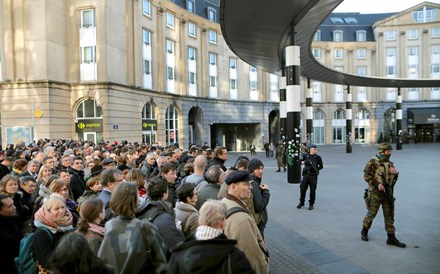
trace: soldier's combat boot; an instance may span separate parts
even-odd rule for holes
[[[314,208],[314,207],[311,203],[308,208],[308,210],[313,210]]]
[[[277,170],[276,171],[276,172],[280,172],[282,170],[279,169]]]
[[[364,241],[368,241],[368,229],[364,228],[363,228],[361,232],[361,239]]]
[[[305,205],[303,204],[305,203],[301,202],[297,205],[298,210],[299,209],[303,206]]]
[[[401,243],[395,236],[394,234],[388,234],[387,244],[389,245],[393,245],[401,248],[405,248],[406,246],[406,244],[405,243]]]
[[[284,172],[286,172],[286,167],[284,167]]]

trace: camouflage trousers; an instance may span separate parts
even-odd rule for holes
[[[385,229],[388,234],[395,234],[394,219],[394,198],[391,200],[383,193],[377,190],[372,190],[374,191],[369,190],[368,195],[365,201],[368,209],[367,213],[363,220],[363,228],[370,229],[371,225],[379,210],[379,208],[382,204],[382,209],[384,217]]]
[[[283,168],[285,168],[285,164],[283,162],[283,156],[277,156],[277,163],[278,169]]]

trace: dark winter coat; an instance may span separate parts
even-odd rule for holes
[[[168,273],[179,274],[184,274],[189,273],[193,274],[198,273],[222,274],[237,273],[255,273],[244,253],[235,247],[237,241],[228,239],[222,234],[215,238],[208,240],[196,240],[193,234],[181,244],[172,249],[172,255],[167,267]],[[229,262],[230,264],[230,271],[229,271]]]

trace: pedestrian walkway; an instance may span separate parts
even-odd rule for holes
[[[296,208],[299,196],[299,184],[287,184],[286,173],[277,173],[276,158],[266,158],[264,151],[252,157],[246,152],[247,157],[261,159],[265,165],[263,182],[269,184],[271,195],[268,211],[269,219],[265,234],[270,254],[270,274],[304,273],[440,273],[440,160],[440,144],[405,144],[402,150],[394,150],[391,158],[400,173],[395,189],[396,204],[395,221],[397,238],[408,245],[406,249],[386,245],[387,236],[384,229],[383,214],[379,212],[369,233],[369,241],[365,242],[360,239],[363,218],[366,212],[363,196],[364,188],[368,185],[363,180],[363,169],[366,162],[376,154],[376,145],[354,145],[352,154],[346,154],[345,145],[328,145],[318,146],[318,154],[323,157],[324,167],[319,176],[315,209],[310,211],[305,206],[301,209]],[[226,166],[232,165],[239,153],[231,153]]]

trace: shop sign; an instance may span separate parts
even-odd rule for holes
[[[77,133],[92,132],[103,132],[103,119],[82,119],[75,123],[75,128]]]
[[[142,129],[143,131],[152,130],[157,130],[157,120],[147,119],[142,119]]]
[[[427,123],[430,124],[440,123],[440,118],[435,115],[436,114],[432,114],[430,115],[432,116],[427,118]]]

